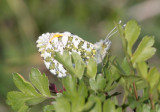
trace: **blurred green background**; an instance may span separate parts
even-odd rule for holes
[[[26,78],[28,78],[28,74],[32,67],[36,67],[40,69],[41,72],[48,72],[45,67],[36,47],[36,41],[39,35],[43,33],[50,32],[59,32],[68,31],[74,34],[78,35],[84,39],[93,43],[101,39],[104,39],[109,32],[115,27],[114,22],[118,23],[120,19],[124,25],[128,20],[133,19],[137,20],[142,28],[141,37],[145,35],[154,35],[156,40],[155,47],[157,48],[157,52],[155,56],[150,60],[151,65],[155,65],[160,68],[160,37],[159,39],[160,31],[160,0],[96,0],[35,0],[1,0],[0,3],[0,112],[9,112],[11,111],[10,107],[6,105],[6,96],[7,92],[12,90],[16,90],[12,80],[12,73],[17,72],[21,74]],[[111,51],[112,55],[118,56],[119,61],[123,55],[119,36],[116,34],[111,38],[112,44]]]

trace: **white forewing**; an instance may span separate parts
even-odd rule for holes
[[[93,44],[84,40],[76,35],[74,35],[69,32],[60,33],[56,32],[58,33],[47,33],[40,35],[37,41],[37,46],[39,50],[38,50],[41,54],[41,56],[44,60],[45,66],[46,64],[47,69],[49,69],[51,73],[58,76],[59,77],[64,77],[68,74],[66,70],[63,65],[56,60],[55,60],[53,55],[55,51],[58,52],[60,52],[62,55],[65,50],[69,51],[69,54],[71,54],[74,52],[78,53],[82,58],[85,62],[86,61],[91,57],[95,57],[97,63],[103,62],[102,61],[107,52],[110,47],[111,43],[109,40],[104,43],[105,42],[101,41],[95,44]],[[103,52],[103,53],[98,52],[100,51]],[[54,38],[53,38],[54,36],[56,37]],[[57,38],[56,36],[57,35]]]

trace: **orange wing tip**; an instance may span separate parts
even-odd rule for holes
[[[55,38],[62,37],[64,35],[60,34],[55,34],[55,36],[54,34],[52,38],[50,38],[49,42],[50,42]]]

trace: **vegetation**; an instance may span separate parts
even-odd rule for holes
[[[34,68],[30,71],[29,78],[30,82],[25,80],[20,74],[16,73],[13,74],[13,79],[16,86],[20,91],[12,91],[8,93],[7,98],[7,102],[15,111],[22,112],[26,112],[30,110],[33,106],[38,104],[48,99],[50,102],[49,104],[44,106],[43,109],[44,112],[53,112],[51,111],[60,112],[124,112],[129,108],[137,112],[156,112],[160,111],[160,102],[159,98],[160,92],[160,74],[156,67],[150,67],[147,61],[155,54],[156,50],[153,46],[154,42],[154,37],[150,36],[144,36],[140,42],[137,46],[135,50],[133,50],[133,47],[140,34],[141,28],[137,25],[136,21],[129,21],[125,27],[118,24],[116,25],[118,29],[122,42],[124,54],[124,58],[122,63],[118,62],[116,57],[109,54],[106,56],[101,65],[97,65],[94,59],[95,58],[91,58],[87,64],[83,62],[81,58],[78,54],[74,53],[70,56],[67,50],[62,56],[57,51],[55,54],[55,58],[62,64],[63,64],[67,71],[71,74],[64,78],[59,79],[63,86],[62,88],[58,89],[56,85],[52,84],[53,88],[49,90],[49,83],[48,79],[45,74],[41,74],[41,73],[38,69]],[[119,86],[123,87],[124,94],[117,90]],[[117,96],[123,95],[122,100],[118,100]],[[79,69],[76,69],[78,65]],[[76,66],[71,66],[74,64]]]

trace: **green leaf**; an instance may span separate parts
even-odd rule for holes
[[[113,78],[113,74],[117,71],[116,67],[112,66],[115,64],[113,63],[116,63],[115,59],[116,61],[115,57],[109,57],[108,59],[108,63],[107,61],[106,64],[103,65],[102,74],[103,72],[104,77],[107,77],[106,80],[109,81]],[[101,69],[101,68],[100,67],[100,69]],[[116,76],[115,77],[116,79]]]
[[[160,112],[160,107],[158,103],[155,107],[156,109],[155,108],[156,112]]]
[[[153,112],[155,111],[151,111],[151,107],[149,105],[145,104],[141,105],[140,104],[137,108],[137,112]]]
[[[151,89],[151,91],[154,87],[158,87],[156,85],[158,84],[159,80],[160,74],[157,69],[158,68],[152,67],[154,68],[151,68],[147,77],[147,79],[150,85]]]
[[[110,64],[112,64],[110,68],[107,70],[106,69],[105,75],[106,83],[105,92],[108,92],[112,90],[117,87],[120,80],[119,80],[121,76],[119,75],[122,74],[120,75],[125,74],[125,71],[121,68],[119,64],[117,62],[117,66],[114,60],[114,63],[112,60],[112,63]]]
[[[89,102],[95,102],[95,106],[91,109],[92,110],[88,112],[102,112],[101,104],[102,106],[102,104],[99,98],[95,96],[90,96],[89,98]]]
[[[58,52],[55,52],[55,59],[63,65],[64,67],[69,73],[70,74],[73,76],[75,75],[76,76],[80,79],[81,79],[84,73],[85,65],[85,64],[82,59],[78,53],[72,53],[72,55],[71,54],[70,56],[68,51],[64,51],[62,55]],[[73,57],[73,62],[72,64],[72,59]],[[72,56],[72,58],[70,57]]]
[[[73,67],[72,64],[71,55],[70,57],[69,52],[65,51],[64,51],[62,55],[58,52],[53,52],[55,53],[55,57],[54,58],[63,65],[66,70],[72,75],[75,75],[75,72]]]
[[[39,103],[40,103],[46,99],[45,97],[41,96],[36,96],[25,94],[21,93],[23,92],[11,91],[13,92],[9,92],[7,95],[7,103],[12,106],[12,107],[14,110],[18,110],[17,111],[22,109],[22,107],[25,107],[26,110],[26,106],[27,107],[31,105],[35,105]]]
[[[75,68],[74,72],[76,76],[80,79],[81,79],[84,73],[85,65],[85,64],[82,59],[78,53],[72,53],[73,61],[74,59]]]
[[[142,80],[141,77],[137,76],[129,75],[131,76],[123,76],[123,77],[126,82],[132,84],[130,83],[136,82]]]
[[[122,108],[118,108],[117,107],[116,112],[122,112]]]
[[[81,96],[77,97],[73,99],[72,100],[72,112],[81,112],[82,109],[85,103],[85,101],[84,97],[79,97]]]
[[[103,90],[105,88],[106,80],[103,76],[99,74],[97,77],[97,81],[96,79],[98,87],[99,90]]]
[[[114,102],[109,99],[105,101],[103,105],[103,112],[116,112],[115,107],[115,106]]]
[[[51,96],[49,89],[49,84],[48,79],[45,74],[41,74],[41,73],[38,69],[32,68],[31,72],[29,76],[30,80],[34,86],[38,89],[41,94],[45,96]]]
[[[140,29],[141,30],[139,26],[138,26],[136,21],[132,20],[128,22],[125,28],[125,37],[127,41],[128,45],[127,46],[127,51],[130,56],[132,55],[132,48],[138,37],[140,33]]]
[[[130,75],[130,67],[127,61],[126,56],[123,61],[121,67],[122,65],[123,71],[124,73],[125,71],[125,75]]]
[[[63,84],[65,89],[66,89],[65,93],[71,98],[72,98],[76,97],[77,93],[77,87],[76,78],[72,76],[68,76],[64,78],[63,79]]]
[[[54,109],[55,111],[54,105],[46,105],[43,109],[44,112],[53,112]]]
[[[98,96],[102,103],[103,102],[106,100],[106,94],[104,92],[100,92],[97,94],[97,98]]]
[[[96,103],[91,101],[88,101],[83,107],[81,111],[84,112],[90,112],[90,109],[91,111],[94,107]]]
[[[131,58],[131,60],[135,68],[136,64],[136,63],[143,62],[150,58],[155,54],[156,50],[156,49],[152,47],[154,43],[154,38],[153,37],[145,36],[142,40],[138,46],[136,50]]]
[[[32,85],[32,84],[25,80],[20,74],[16,73],[13,74],[13,79],[16,86],[19,90],[20,90],[25,94],[37,96],[40,95],[38,93]]]
[[[47,99],[46,97],[42,96],[26,96],[27,100],[24,102],[28,105],[35,105],[40,103]]]
[[[27,112],[31,109],[28,108],[28,106],[24,105],[21,107],[20,108],[18,111],[19,112]]]
[[[79,96],[83,96],[85,99],[88,95],[88,91],[86,86],[84,82],[82,81],[84,80],[80,80],[79,84],[78,91]]]
[[[45,75],[46,74],[41,75],[41,73],[36,69],[32,69],[30,76],[30,78],[35,86],[39,91],[41,93],[38,93],[36,89],[32,86],[32,84],[27,81],[20,75],[16,73],[13,75],[13,79],[15,84],[17,87],[21,92],[15,91],[9,92],[7,95],[7,103],[12,106],[12,107],[15,111],[22,112],[27,112],[29,110],[29,106],[35,105],[40,103],[47,99],[53,97],[50,94],[48,87],[48,80]]]
[[[125,71],[123,69],[118,62],[116,62],[112,64],[114,65],[114,66],[120,75],[124,76],[127,75]]]
[[[136,82],[136,83],[137,90],[140,90],[145,88],[148,87],[148,84],[146,80],[140,80]]]
[[[96,91],[100,88],[98,88],[97,80],[95,79],[89,79],[89,83],[92,90]],[[97,76],[98,78],[98,75]]]
[[[95,91],[99,90],[103,91],[106,85],[106,79],[104,79],[104,77],[100,74],[98,74],[95,81],[95,79],[90,79],[89,81],[91,88]]]
[[[116,88],[119,84],[118,83],[114,84],[113,85],[113,81],[108,82],[110,83],[107,82],[105,90],[105,92],[108,92]]]
[[[160,83],[159,81],[158,88],[159,94],[160,92]]]
[[[27,112],[29,108],[29,107],[24,104],[26,103],[24,103],[26,99],[24,99],[25,95],[23,93],[15,91],[11,91],[13,92],[8,92],[7,97],[7,104],[10,105],[11,105],[12,109],[16,111],[23,112]]]
[[[58,97],[60,98],[57,98],[55,104],[54,103],[55,107],[56,112],[71,112],[71,106],[69,102],[66,98],[62,97]]]
[[[137,64],[137,69],[139,73],[139,74],[142,78],[147,79],[147,73],[148,75],[147,71],[148,73],[148,67],[146,63],[147,62],[141,62]]]
[[[129,107],[133,109],[140,105],[142,105],[140,101],[139,103],[134,97],[130,96],[128,96],[128,103]]]
[[[90,58],[87,65],[87,76],[90,78],[95,78],[97,71],[97,64],[94,58]]]

